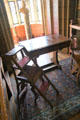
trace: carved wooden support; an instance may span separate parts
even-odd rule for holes
[[[32,38],[31,27],[30,26],[29,15],[29,11],[26,7],[26,5],[24,1],[25,0],[22,0],[22,8],[20,9],[20,13],[21,11],[24,15],[24,22],[25,28],[26,38],[28,39]]]

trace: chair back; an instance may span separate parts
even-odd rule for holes
[[[34,59],[29,53],[24,46],[19,46],[16,48],[17,47],[14,48],[6,54],[9,58],[10,57],[11,62],[14,70],[15,69],[16,69],[20,71],[19,74],[23,74],[21,75],[24,76],[32,82],[33,81],[34,83],[33,79],[35,78],[32,77],[34,73],[35,75],[36,81],[38,77],[41,73],[43,71],[41,69],[37,64]],[[15,59],[15,55],[19,52],[21,52],[22,50],[22,59],[21,60]],[[31,61],[32,61],[34,65],[35,66],[27,64]],[[35,74],[38,73],[40,74]]]

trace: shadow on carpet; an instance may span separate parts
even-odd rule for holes
[[[54,71],[47,74],[50,79],[54,84],[59,91],[60,93],[57,97],[55,90],[52,89],[52,87],[49,87],[48,91],[46,93],[47,98],[50,100],[53,105],[53,111],[50,107],[43,99],[39,96],[37,100],[37,105],[35,105],[34,100],[34,96],[30,89],[28,91],[26,95],[24,100],[24,104],[21,104],[22,112],[22,114],[23,120],[67,120],[72,116],[76,114],[80,111],[80,89],[76,84],[76,79],[72,74],[71,76],[70,69],[70,58],[67,59],[60,62],[60,63],[62,67],[62,70],[60,70],[58,69]]]

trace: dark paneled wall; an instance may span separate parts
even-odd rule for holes
[[[70,0],[69,9],[70,9],[69,12],[69,20],[74,19],[76,19],[76,10],[77,4],[77,0]]]
[[[13,44],[12,36],[11,35],[10,28],[7,15],[6,12],[6,11],[3,0],[0,0],[0,56],[2,56],[3,60],[3,64],[5,69],[6,64],[10,63],[5,60],[7,60],[5,56],[5,53],[8,51],[12,48],[13,48],[14,45]]]
[[[59,0],[59,33],[62,34],[62,0]]]
[[[80,0],[77,0],[77,5],[76,12],[76,16],[78,24],[80,25]]]
[[[77,6],[77,0],[68,0],[70,1],[66,0],[59,0],[59,33],[65,35],[65,36],[69,36],[69,28],[70,20],[72,19],[76,19],[76,15],[77,9],[76,10]],[[78,16],[78,15],[77,14],[77,16]]]

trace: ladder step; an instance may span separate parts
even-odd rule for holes
[[[50,66],[49,66],[45,68],[43,68],[43,71],[46,73],[52,71],[56,69],[59,69],[59,66],[57,65],[52,65]]]
[[[22,58],[19,62],[18,60],[18,65],[19,63],[20,67],[25,67],[23,66],[29,62],[29,57],[24,56],[26,57]]]

